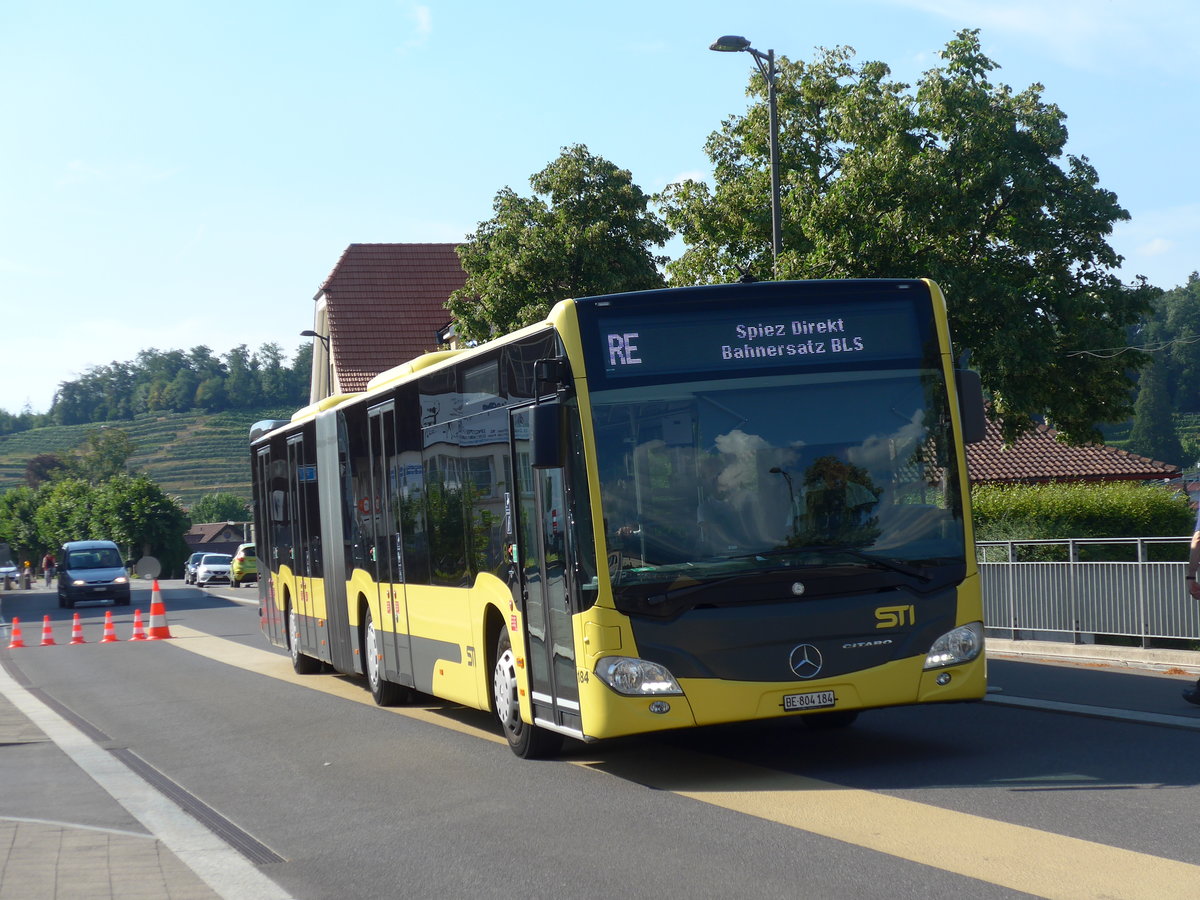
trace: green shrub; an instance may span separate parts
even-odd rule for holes
[[[1100,483],[1052,483],[1032,485],[980,485],[972,488],[972,506],[976,540],[1022,540],[1045,539],[1191,536],[1195,519],[1185,494],[1157,485],[1145,485],[1129,482]],[[1135,547],[1101,546],[1082,547],[1080,558],[1088,561],[1136,559]],[[1184,545],[1150,546],[1150,558],[1160,560],[1186,559],[1187,549]],[[1042,548],[1035,547],[1022,550],[1022,559],[1066,559],[1066,547]]]

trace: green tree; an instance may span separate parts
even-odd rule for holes
[[[256,355],[259,362],[260,395],[265,403],[276,405],[285,405],[289,403],[288,376],[282,349],[277,343],[270,342],[262,344]]]
[[[65,541],[108,538],[98,527],[92,513],[96,498],[96,488],[82,478],[66,478],[50,483],[38,493],[38,505],[35,516],[38,537],[43,547],[60,547]]]
[[[592,153],[582,144],[564,148],[559,157],[529,179],[535,196],[522,197],[506,187],[493,200],[494,217],[482,223],[458,250],[467,279],[463,288],[453,294],[447,305],[464,337],[481,340],[543,319],[554,302],[569,297],[662,287],[663,281],[657,267],[667,260],[651,253],[648,247],[663,247],[671,233],[654,213],[648,210],[649,197],[633,183],[631,173]]]
[[[1165,361],[1156,358],[1142,373],[1139,383],[1133,422],[1127,445],[1130,451],[1158,460],[1178,465],[1184,461],[1184,452],[1175,429],[1171,406],[1164,377]]]
[[[250,521],[251,517],[250,509],[246,501],[238,495],[226,492],[219,492],[205,495],[196,501],[189,512],[191,523],[240,522]]]
[[[1085,157],[1062,157],[1067,135],[1062,109],[1042,99],[1042,84],[1018,92],[988,79],[996,64],[981,53],[978,31],[965,30],[947,44],[942,65],[927,72],[915,89],[893,80],[882,61],[853,66],[850,48],[823,50],[812,64],[780,59],[778,81],[784,250],[778,261],[777,278],[931,276],[946,291],[953,334],[959,349],[969,349],[1010,439],[1036,415],[1046,414],[1066,439],[1096,439],[1095,423],[1124,420],[1131,408],[1129,371],[1144,362],[1136,352],[1116,358],[1074,352],[1121,346],[1156,291],[1143,281],[1127,288],[1114,273],[1121,259],[1106,241],[1114,223],[1129,218],[1114,194],[1099,187],[1097,173]],[[705,145],[714,165],[715,187],[691,181],[671,186],[660,197],[668,224],[681,234],[688,250],[667,268],[675,284],[735,281],[744,270],[761,279],[772,277],[765,79],[754,73],[748,92],[755,100],[745,116],[731,116]]]
[[[42,453],[31,458],[26,462],[25,471],[26,485],[35,490],[45,482],[69,473],[70,464],[55,453]]]
[[[32,488],[23,486],[0,493],[0,542],[8,543],[14,552],[14,558],[18,555],[24,558],[34,559],[40,551],[50,548],[54,544],[44,544],[40,537],[36,516],[39,504],[37,494]]]
[[[167,568],[176,568],[186,552],[183,536],[188,527],[188,517],[175,500],[167,496],[159,485],[145,475],[133,477],[123,474],[112,477],[95,491],[93,514],[96,529],[109,539],[142,555],[156,556]]]
[[[1200,413],[1200,273],[1193,272],[1185,285],[1166,291],[1154,303],[1153,313],[1129,341],[1133,344],[1153,349],[1156,360],[1163,365],[1162,375],[1174,412]]]
[[[136,451],[137,446],[123,429],[112,427],[105,427],[88,430],[83,447],[77,459],[77,468],[80,474],[93,484],[99,484],[114,476],[125,472],[129,458]]]

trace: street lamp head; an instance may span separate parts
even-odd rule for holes
[[[720,37],[710,45],[710,50],[721,52],[739,52],[748,50],[751,46],[751,42],[743,36],[726,35]]]

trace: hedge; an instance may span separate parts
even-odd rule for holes
[[[1190,537],[1194,529],[1195,516],[1185,493],[1158,485],[1146,485],[1130,482],[1102,483],[1052,483],[1031,485],[980,485],[972,488],[972,507],[976,540],[1010,540],[1127,537]],[[1136,558],[1134,549],[1119,550],[1114,546],[1084,548],[1080,557],[1093,560]],[[1184,545],[1153,546],[1152,559],[1187,559]],[[1065,557],[1065,548],[1043,549],[1038,551],[1026,550],[1021,557],[1048,559]]]

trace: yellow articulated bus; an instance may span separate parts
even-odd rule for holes
[[[281,422],[259,422],[251,432],[262,629],[274,644],[289,649],[295,670],[363,674],[378,704],[405,703],[418,692],[494,713],[514,752],[526,758],[557,753],[564,736],[586,741],[670,729],[797,715],[810,724],[845,725],[866,708],[979,699],[985,692],[981,598],[970,523],[964,444],[982,436],[983,410],[978,378],[953,366],[944,299],[934,282],[915,280],[771,282],[680,288],[561,301],[544,322],[471,349],[428,354],[377,376],[363,393],[328,398]]]

